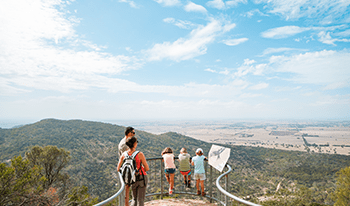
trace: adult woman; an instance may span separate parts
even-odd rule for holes
[[[148,180],[146,172],[150,169],[146,161],[146,159],[143,153],[141,152],[140,152],[135,156],[136,166],[139,171],[139,175],[136,182],[131,186],[132,190],[133,198],[132,205],[137,206],[144,206],[144,202]],[[132,137],[127,139],[126,144],[129,148],[126,152],[123,153],[118,163],[117,172],[121,168],[124,159],[126,155],[132,155],[136,150],[138,142],[136,137]],[[128,206],[128,198],[126,197],[125,205]]]

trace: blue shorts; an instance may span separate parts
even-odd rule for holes
[[[165,169],[165,173],[167,174],[171,174],[175,173],[176,169],[174,168],[167,168],[169,169]]]

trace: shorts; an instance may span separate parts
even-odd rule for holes
[[[167,174],[171,174],[175,173],[176,169],[174,168],[167,168],[169,169],[165,169],[165,173]]]
[[[199,180],[205,180],[206,178],[205,173],[195,173],[194,175],[194,179]]]
[[[181,171],[179,172],[183,175],[188,175],[186,176],[191,175],[191,170],[187,170],[189,171]]]

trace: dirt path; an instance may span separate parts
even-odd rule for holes
[[[214,206],[218,205],[215,203],[211,203],[201,200],[183,199],[172,198],[170,199],[156,200],[148,201],[150,202],[145,202],[145,206],[205,206]]]

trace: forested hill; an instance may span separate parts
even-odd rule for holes
[[[6,162],[15,156],[22,155],[35,145],[43,146],[52,145],[68,150],[72,157],[69,166],[65,168],[71,177],[75,184],[82,184],[88,186],[90,193],[104,199],[111,195],[115,190],[113,174],[115,174],[117,160],[118,143],[124,136],[125,127],[105,123],[77,120],[66,121],[53,119],[46,119],[36,123],[10,129],[0,129],[0,162]],[[296,184],[302,184],[308,188],[312,188],[313,196],[318,197],[317,191],[334,191],[335,185],[335,174],[342,168],[350,166],[350,157],[342,155],[316,154],[309,154],[305,152],[287,151],[272,149],[225,145],[231,148],[230,164],[236,169],[230,178],[233,182],[229,190],[239,196],[253,195],[260,196],[267,193],[273,193],[279,183],[283,181],[282,188],[293,190]],[[135,129],[139,141],[138,150],[143,151],[147,158],[159,157],[162,150],[166,147],[172,147],[177,157],[182,147],[186,147],[193,157],[196,148],[202,147],[206,156],[208,154],[211,144],[172,132],[156,135]],[[324,193],[320,194],[322,201],[330,201],[328,197],[324,197]]]
[[[43,146],[48,145],[54,145],[60,148],[64,148],[71,152],[73,158],[82,159],[87,155],[94,158],[98,159],[104,157],[108,152],[111,157],[117,155],[117,147],[120,141],[124,136],[125,127],[106,123],[76,120],[71,120],[67,121],[52,119],[46,119],[36,123],[27,125],[21,127],[9,129],[0,129],[0,161],[6,161],[16,155],[22,155],[31,147],[35,145]],[[166,147],[172,147],[178,154],[180,149],[186,145],[190,153],[194,154],[195,149],[199,146],[203,148],[205,152],[209,151],[211,144],[171,132],[165,133],[160,135],[156,135],[142,131],[136,130],[136,136],[139,142],[138,149],[144,152],[147,157],[159,157],[162,150]],[[74,157],[75,153],[81,155],[85,152],[85,155],[78,157]],[[105,150],[103,155],[98,153]]]
[[[84,184],[88,186],[91,193],[98,195],[102,199],[113,193],[105,191],[115,191],[115,185],[110,183],[114,181],[113,173],[116,169],[116,165],[118,161],[118,145],[120,141],[124,136],[125,127],[105,123],[77,120],[71,120],[67,121],[52,119],[46,119],[36,123],[10,129],[0,129],[0,162],[9,161],[12,157],[20,155],[23,156],[31,147],[36,145],[40,146],[53,145],[68,150],[71,154],[72,158],[69,165],[66,169],[71,177],[79,184]],[[207,154],[211,145],[207,143],[172,132],[156,135],[142,131],[136,130],[136,136],[139,142],[138,146],[138,150],[143,151],[147,158],[157,157],[161,157],[161,151],[166,147],[172,147],[177,156],[182,147],[186,146],[190,154],[194,155],[195,148],[202,147]]]

